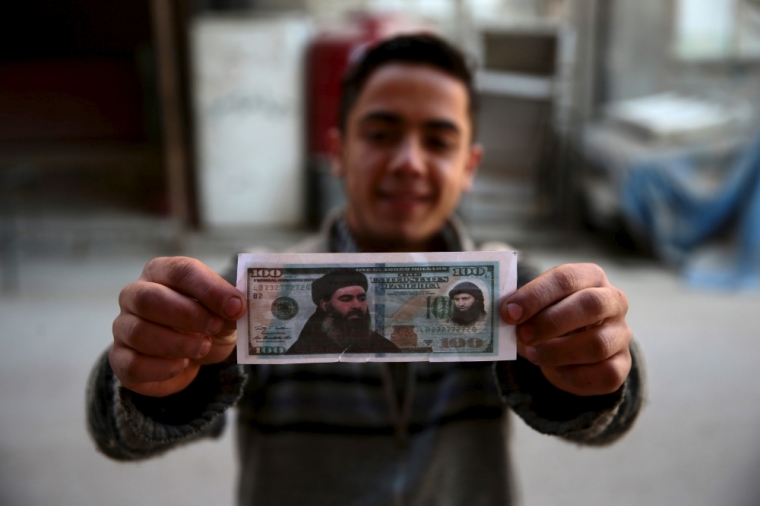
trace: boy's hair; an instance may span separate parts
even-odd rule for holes
[[[465,85],[468,96],[468,110],[474,133],[477,113],[477,99],[473,83],[473,73],[463,53],[453,46],[439,37],[431,34],[414,34],[412,35],[402,35],[383,41],[367,50],[358,61],[351,66],[344,77],[340,104],[338,114],[338,126],[341,132],[345,133],[348,115],[368,80],[376,70],[385,65],[395,63],[428,65],[457,79]]]

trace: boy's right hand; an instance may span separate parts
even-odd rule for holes
[[[226,359],[236,347],[236,322],[246,311],[246,302],[241,293],[200,261],[184,257],[164,257],[154,259],[147,263],[138,281],[127,285],[120,293],[119,301],[121,312],[113,324],[114,343],[109,355],[111,367],[123,386],[140,394],[158,397],[174,394],[186,388],[196,377],[201,365],[217,363]]]

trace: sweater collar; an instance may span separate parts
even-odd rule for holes
[[[328,247],[330,252],[343,253],[359,253],[363,252],[356,241],[347,223],[344,210],[340,210],[327,218],[326,222],[327,228]],[[475,249],[472,241],[466,233],[462,223],[453,215],[444,225],[435,239],[439,245],[439,250],[444,252],[469,251]]]

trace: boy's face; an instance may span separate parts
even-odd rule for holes
[[[456,206],[463,191],[469,190],[481,156],[481,147],[471,143],[472,129],[467,91],[463,82],[429,66],[391,63],[376,70],[368,80],[348,116],[343,138],[333,133],[334,173],[343,178],[348,199],[347,222],[361,244],[383,250],[413,250],[422,248],[441,228]]]

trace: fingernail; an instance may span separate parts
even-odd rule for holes
[[[199,348],[197,358],[201,358],[208,354],[211,348],[211,340],[207,339],[203,339],[203,340],[200,347]]]
[[[525,350],[525,356],[529,361],[534,362],[538,359],[538,355],[537,350],[533,347],[527,347]]]
[[[224,320],[218,317],[214,316],[209,320],[208,327],[208,333],[215,334],[219,332],[222,328],[224,324]]]
[[[507,312],[513,321],[517,321],[522,317],[523,311],[521,307],[517,304],[513,303],[509,303],[507,306]]]
[[[518,336],[523,343],[530,343],[533,339],[533,330],[530,326],[526,325],[518,328],[517,332]]]
[[[241,310],[242,306],[242,301],[238,297],[234,297],[227,301],[224,307],[225,314],[230,318],[235,318]]]

